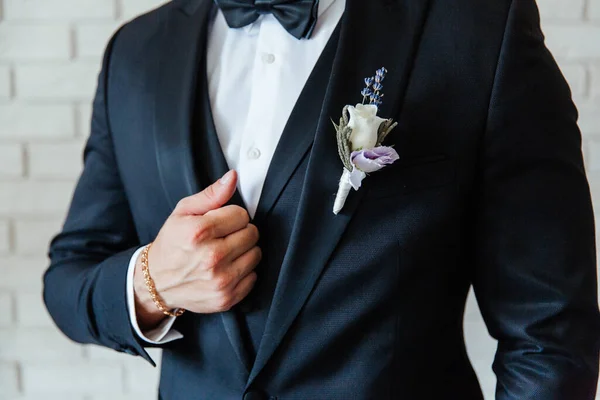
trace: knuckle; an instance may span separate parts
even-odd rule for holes
[[[233,296],[232,296],[228,294],[218,297],[216,301],[216,307],[221,311],[228,311],[235,305]]]
[[[209,263],[203,263],[202,266],[203,275],[209,282],[209,283],[213,281],[218,278],[217,277],[218,275],[217,270],[214,266]]]
[[[203,192],[207,200],[213,200],[216,198],[216,194],[215,189],[213,186],[214,185],[211,185],[207,187]]]
[[[225,254],[224,250],[221,249],[220,246],[213,246],[208,250],[207,257],[207,261],[209,265],[209,266],[213,267],[217,265],[225,258]]]
[[[257,276],[256,272],[251,272],[245,279],[245,284],[244,286],[242,295],[245,297],[246,296],[251,292],[255,285],[257,281]]]
[[[214,277],[212,280],[214,287],[215,290],[220,292],[225,290],[226,289],[232,284],[232,280],[231,277],[225,274],[221,274],[219,275]]]
[[[199,243],[211,238],[214,231],[214,225],[205,219],[204,219],[199,223],[197,224],[194,230],[193,238],[194,242]]]
[[[253,287],[255,284],[258,278],[258,277],[257,273],[253,271],[250,275],[250,287]]]
[[[253,224],[249,224],[248,227],[251,236],[254,242],[257,242],[260,236],[258,228]]]
[[[235,205],[231,205],[231,211],[233,215],[233,217],[242,221],[247,224],[250,220],[248,212],[243,208],[239,206]]]
[[[257,247],[254,247],[255,260],[258,262],[262,259],[262,249],[260,247],[256,246]]]
[[[189,202],[190,201],[188,197],[186,197],[181,199],[180,199],[176,205],[175,209],[176,211],[180,211],[185,209],[188,208]]]
[[[240,215],[240,217],[245,223],[249,223],[250,222],[250,218],[248,212],[244,208],[238,207]]]

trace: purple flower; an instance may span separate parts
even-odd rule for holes
[[[370,149],[351,152],[351,163],[358,169],[367,173],[376,172],[384,167],[393,163],[399,159],[399,155],[397,153],[392,147],[382,146]]]
[[[367,88],[371,86],[372,85],[374,81],[374,77],[368,77],[370,78],[365,78],[365,83],[367,87]]]
[[[369,97],[371,96],[373,92],[368,88],[364,88],[361,92],[361,93],[363,96],[364,97]]]

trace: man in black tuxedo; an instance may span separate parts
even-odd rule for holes
[[[462,327],[466,296],[472,284],[490,334],[499,341],[494,367],[498,379],[497,400],[593,400],[597,384],[600,323],[598,308],[593,217],[575,112],[568,86],[543,42],[535,0],[346,0],[341,16],[309,76],[277,144],[254,211],[236,191],[243,168],[231,173],[220,130],[213,120],[215,102],[206,79],[207,39],[215,13],[222,13],[230,28],[242,30],[270,15],[303,46],[319,36],[315,0],[241,1],[175,0],[123,26],[110,41],[100,73],[84,167],[63,230],[50,244],[51,265],[44,277],[44,300],[58,327],[74,341],[101,345],[151,360],[144,348],[153,344],[164,349],[159,397],[165,400],[215,399],[278,400],[337,399],[482,399],[481,391],[465,350]],[[342,169],[331,119],[338,120],[343,107],[356,101],[365,77],[386,66],[385,99],[378,112],[400,122],[385,141],[399,153],[399,161],[367,177],[359,191],[352,190],[341,212],[335,216],[331,209]],[[146,340],[144,334],[163,324],[168,313],[174,340]],[[135,305],[128,304],[128,288],[133,290]],[[133,271],[133,288],[128,286],[128,271]]]

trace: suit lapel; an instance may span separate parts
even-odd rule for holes
[[[207,29],[213,3],[209,0],[180,0],[174,2],[172,14],[164,24],[161,34],[161,55],[158,60],[156,86],[154,137],[156,155],[162,186],[173,209],[180,199],[192,195],[225,173],[228,169],[215,130],[208,96],[206,70],[206,49]],[[240,362],[249,370],[251,364],[241,336],[237,316],[233,311],[221,314],[226,333]],[[241,198],[237,193],[229,203],[243,205]]]
[[[384,84],[385,100],[380,112],[382,117],[397,117],[405,93],[423,25],[429,1],[395,0],[370,0],[368,4],[361,0],[347,0],[346,9],[330,82],[327,91],[308,165],[302,194],[288,250],[285,256],[261,343],[247,385],[249,386],[264,367],[280,343],[313,289],[316,282],[359,204],[363,191],[352,191],[342,212],[336,216],[332,212],[334,197],[343,167],[338,155],[335,134],[331,121],[339,119],[343,106],[361,101],[360,91],[364,86],[363,78],[374,74],[377,68],[386,67],[389,71]]]
[[[180,1],[173,4],[173,9],[168,18],[163,23],[163,27],[160,33],[160,54],[157,58],[156,65],[157,76],[153,93],[157,93],[154,104],[154,134],[155,148],[161,183],[173,209],[179,200],[198,191],[198,187],[192,155],[191,134],[192,114],[195,104],[195,91],[198,75],[198,67],[203,58],[201,50],[204,39],[211,3],[210,1],[201,1],[201,7],[190,8],[191,2]]]

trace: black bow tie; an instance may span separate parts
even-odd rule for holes
[[[256,21],[261,14],[271,13],[289,33],[298,39],[304,38],[309,39],[317,21],[318,6],[319,0],[214,0],[222,11],[229,27],[234,28],[239,28],[250,24]]]

